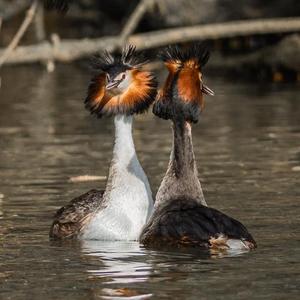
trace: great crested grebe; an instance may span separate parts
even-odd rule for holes
[[[107,183],[105,191],[92,190],[74,199],[67,205],[57,211],[50,232],[50,238],[63,239],[77,237],[83,239],[110,240],[137,240],[143,227],[153,211],[152,194],[148,180],[138,160],[136,153],[132,136],[133,114],[144,113],[155,99],[156,91],[156,81],[152,74],[140,69],[145,62],[141,56],[137,54],[134,46],[127,46],[123,51],[121,56],[113,56],[107,52],[102,54],[95,60],[95,67],[98,72],[93,78],[88,89],[88,93],[85,103],[88,109],[99,117],[105,115],[114,116],[115,130],[115,141],[112,160]]]
[[[193,151],[191,128],[191,123],[196,123],[200,113],[204,106],[203,93],[213,95],[213,91],[203,84],[202,75],[202,68],[208,60],[210,53],[200,44],[196,44],[188,49],[182,49],[177,46],[171,46],[162,52],[161,56],[169,72],[167,79],[162,89],[158,94],[153,107],[153,113],[162,119],[170,119],[173,123],[173,146],[168,168],[157,194],[153,214],[141,234],[140,242],[146,246],[187,246],[217,249],[250,249],[256,247],[256,243],[245,227],[238,221],[213,208],[207,207],[205,202],[197,175],[197,169]]]

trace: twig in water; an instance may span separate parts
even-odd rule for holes
[[[78,176],[72,177],[68,180],[73,183],[80,182],[97,181],[105,180],[106,178],[106,176],[98,176],[84,175],[80,175],[82,176]]]

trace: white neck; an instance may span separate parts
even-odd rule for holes
[[[116,115],[114,120],[115,126],[115,142],[113,152],[113,158],[111,164],[103,201],[105,209],[101,208],[85,231],[84,236],[85,239],[115,240],[136,240],[138,239],[142,229],[152,212],[153,206],[152,194],[148,180],[139,162],[136,154],[132,136],[132,128],[133,116]]]
[[[128,167],[128,165],[132,159],[137,160],[135,148],[132,135],[132,130],[133,116],[116,115],[114,119],[115,127],[115,143],[113,151],[113,163],[117,163],[121,167]]]
[[[153,203],[151,189],[146,175],[143,170],[137,157],[132,135],[132,130],[133,116],[116,115],[114,119],[115,127],[115,142],[113,152],[113,157],[110,168],[108,180],[105,193],[105,197],[112,203],[118,203],[122,197],[125,199],[126,206],[130,208],[130,203],[136,208],[139,206],[146,206],[148,211],[147,215],[147,219],[152,210]]]

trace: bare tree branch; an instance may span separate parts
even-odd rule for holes
[[[4,63],[9,57],[13,51],[17,46],[19,42],[25,33],[32,21],[36,12],[36,11],[38,4],[38,0],[34,0],[36,1],[33,1],[30,7],[27,11],[26,16],[21,25],[19,29],[10,43],[6,49],[1,53],[0,60],[0,68]]]
[[[131,34],[134,32],[140,21],[149,8],[155,4],[155,0],[141,0],[127,21],[120,35],[121,45],[123,45]]]
[[[279,18],[281,19],[257,20],[252,20],[238,21],[219,24],[202,25],[164,30],[132,35],[128,38],[128,42],[136,46],[140,50],[160,47],[175,43],[209,39],[226,38],[237,36],[244,36],[256,34],[262,34],[292,32],[300,32],[300,18]],[[89,56],[99,51],[105,50],[112,51],[119,47],[119,36],[108,36],[95,39],[67,40],[62,40],[54,45],[48,42],[44,42],[36,45],[28,46],[20,46],[12,52],[6,63],[29,63],[43,61],[54,60],[66,62]],[[3,54],[4,50],[0,50],[0,58]]]
[[[57,39],[52,39],[52,43],[45,41],[41,43],[33,45],[25,46],[20,46],[15,49],[8,58],[6,62],[7,64],[12,63],[25,63],[42,62],[46,62],[50,60],[63,62],[67,62],[78,59],[83,57],[87,57],[99,51],[103,51],[105,49],[109,51],[115,51],[118,47],[118,37],[105,37],[97,39],[63,40],[56,42]],[[0,51],[1,56],[4,50]]]
[[[1,32],[2,22],[2,18],[0,16],[0,34]],[[2,86],[2,79],[0,75],[0,90]]]
[[[38,42],[40,42],[46,39],[46,34],[44,20],[44,8],[43,3],[39,2],[35,16],[33,23],[37,43]]]
[[[290,18],[265,19],[247,20],[235,21],[222,23],[201,25],[162,30],[132,36],[129,40],[130,43],[135,44],[139,48],[143,49],[156,48],[170,44],[194,41],[197,40],[218,39],[223,38],[229,38],[237,36],[247,36],[252,35],[277,33],[294,32],[300,32],[300,17],[292,17]]]

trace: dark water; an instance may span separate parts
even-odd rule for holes
[[[0,299],[9,299],[149,299],[299,299],[300,289],[300,235],[300,185],[300,110],[299,85],[270,85],[244,84],[219,78],[207,78],[217,96],[207,101],[206,111],[200,123],[193,128],[195,149],[200,175],[208,203],[245,223],[258,242],[259,248],[251,253],[217,256],[211,256],[206,253],[184,252],[159,252],[146,250],[133,242],[85,242],[81,244],[59,244],[48,241],[48,231],[54,211],[75,196],[95,187],[104,187],[105,181],[73,183],[69,182],[69,177],[87,174],[106,176],[111,155],[113,129],[111,119],[95,120],[84,110],[82,102],[89,77],[88,71],[74,66],[59,66],[54,73],[48,74],[38,67],[7,68],[2,74],[2,87],[0,94]],[[150,113],[136,120],[134,133],[138,154],[151,182],[155,193],[166,168],[171,144],[170,123],[155,118]]]

